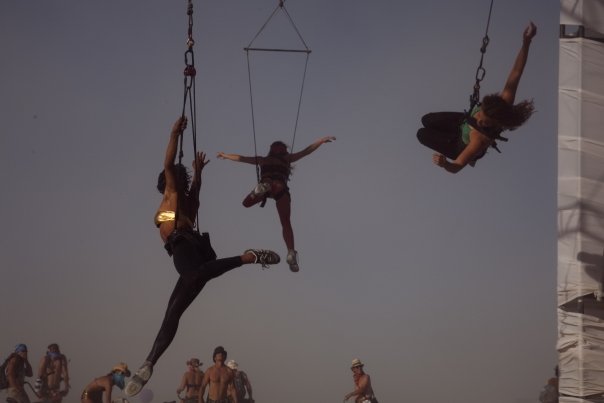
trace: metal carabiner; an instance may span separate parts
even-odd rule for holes
[[[476,78],[477,83],[483,80],[486,74],[486,70],[481,64],[477,69],[475,78]]]
[[[185,64],[186,66],[184,72],[185,76],[194,76],[196,75],[196,71],[194,65],[194,55],[193,50],[189,48],[185,53],[184,56],[185,60]],[[190,55],[190,60],[189,58]]]

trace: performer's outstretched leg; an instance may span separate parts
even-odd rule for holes
[[[285,192],[276,202],[276,205],[282,228],[282,234],[288,250],[287,259],[286,259],[291,271],[295,272],[299,271],[299,267],[297,259],[297,251],[295,250],[293,229],[291,223],[291,197],[289,192]]]

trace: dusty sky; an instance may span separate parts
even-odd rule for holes
[[[182,318],[176,338],[157,365],[149,386],[156,402],[172,401],[187,359],[197,355],[208,367],[214,347],[222,344],[251,379],[257,401],[265,403],[339,402],[353,387],[349,363],[355,357],[365,362],[380,402],[533,403],[556,363],[556,136],[559,3],[542,0],[495,1],[482,94],[501,91],[529,20],[539,26],[517,99],[533,98],[538,112],[501,147],[503,154],[491,152],[476,166],[453,176],[431,164],[431,152],[416,141],[415,134],[424,112],[467,109],[490,2],[483,0],[374,0],[288,0],[286,6],[311,51],[295,148],[300,149],[323,135],[338,137],[298,163],[291,182],[292,216],[301,271],[293,275],[284,263],[263,271],[257,266],[246,266],[209,283]],[[27,343],[36,366],[49,343],[57,342],[70,360],[73,390],[66,401],[75,402],[87,382],[124,360],[134,369],[146,358],[177,276],[151,220],[161,198],[155,187],[171,125],[182,109],[184,54],[187,24],[185,1],[0,1],[0,169],[4,184],[0,205],[6,227],[1,240],[0,354],[7,356],[18,342]],[[220,257],[235,255],[250,247],[271,248],[286,255],[274,203],[245,210],[239,203],[255,182],[254,167],[215,159],[217,151],[254,155],[245,47],[278,3],[272,0],[195,1],[194,30],[197,77],[198,144],[212,159],[205,172],[199,219]],[[258,147],[262,155],[273,140],[291,141],[304,55],[264,54],[252,59]],[[258,41],[258,45],[299,46],[286,20],[280,15]],[[192,162],[190,138],[185,145],[185,164]]]

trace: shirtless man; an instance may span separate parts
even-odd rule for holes
[[[224,364],[227,356],[227,353],[222,346],[217,346],[214,351],[213,356],[214,365],[208,369],[204,375],[199,394],[199,403],[238,403],[237,397],[233,383],[234,376],[233,371]],[[209,387],[207,399],[204,399],[205,391],[209,384]]]
[[[351,369],[353,373],[353,378],[355,385],[355,389],[344,397],[344,401],[348,401],[351,397],[355,397],[355,403],[378,403],[377,399],[376,399],[372,388],[370,376],[363,371],[364,364],[358,359],[354,359],[352,362]]]
[[[176,391],[181,403],[196,403],[198,399],[200,389],[204,374],[199,368],[202,364],[198,358],[192,358],[187,361],[187,370],[183,375],[182,380]],[[184,397],[179,396],[184,390],[185,393]]]
[[[62,399],[67,393],[70,387],[67,360],[66,356],[60,352],[58,344],[53,343],[48,346],[47,354],[41,360],[38,370],[38,378],[36,381],[36,387],[44,402],[55,403],[60,403]],[[61,382],[65,383],[62,391],[61,389]]]
[[[24,389],[25,377],[29,377],[33,376],[33,372],[27,356],[28,354],[27,346],[24,344],[18,344],[15,349],[14,353],[9,356],[6,368],[6,372],[8,383],[8,392],[6,401],[12,403],[31,403],[28,396]]]

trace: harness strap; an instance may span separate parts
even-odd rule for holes
[[[502,130],[497,128],[492,128],[488,127],[486,128],[479,125],[474,117],[470,116],[465,118],[469,125],[483,134],[493,141],[491,145],[497,152],[501,153],[501,151],[497,145],[496,140],[506,142],[508,141],[508,138],[501,136]]]

